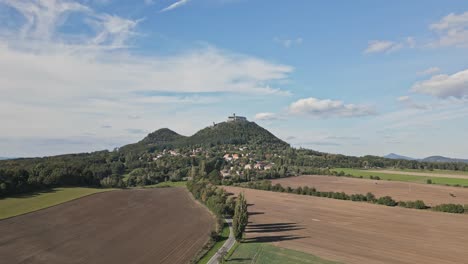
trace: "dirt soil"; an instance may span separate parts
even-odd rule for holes
[[[0,263],[46,263],[50,264],[77,263],[114,263],[188,263],[208,240],[210,232],[214,229],[215,221],[207,209],[195,202],[185,188],[159,188],[142,190],[138,189],[107,192],[93,195],[35,212],[0,221]]]
[[[428,205],[437,205],[447,203],[468,204],[468,188],[451,187],[436,185],[423,184],[392,181],[360,179],[330,176],[310,175],[306,176],[301,176],[272,180],[273,185],[279,183],[284,187],[290,186],[292,188],[305,186],[314,187],[319,191],[325,191],[344,192],[348,194],[364,194],[371,192],[378,197],[385,196],[390,196],[397,201],[422,200]]]
[[[468,175],[460,174],[452,174],[436,173],[416,172],[397,171],[393,170],[368,170],[368,172],[384,173],[391,174],[405,175],[418,176],[438,177],[447,178],[453,178],[468,179]]]
[[[468,258],[468,251],[466,247],[468,243],[468,215],[461,215],[401,208],[299,195],[230,187],[225,187],[227,191],[234,193],[244,192],[249,206],[249,223],[246,234],[246,242],[263,242],[316,255],[323,258],[351,264],[396,263],[394,264],[406,263],[445,264],[466,263]]]

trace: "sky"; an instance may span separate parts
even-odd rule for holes
[[[167,127],[183,135],[190,135],[214,122],[222,122],[233,112],[257,123],[292,145],[326,152],[360,156],[369,154],[382,156],[391,152],[418,158],[434,155],[468,158],[468,68],[468,2],[464,0],[371,1],[367,0],[346,1],[187,0],[0,0],[0,157],[32,157],[110,149],[138,141],[151,131]]]

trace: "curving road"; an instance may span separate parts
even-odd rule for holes
[[[217,252],[207,263],[208,264],[217,264],[219,263],[219,259],[221,256],[223,251],[224,252],[228,252],[234,245],[236,240],[235,239],[233,234],[232,225],[232,219],[226,219],[224,220],[228,223],[230,232],[229,236],[225,243],[223,245]]]

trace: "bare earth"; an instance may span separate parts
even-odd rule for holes
[[[325,191],[344,192],[348,194],[365,194],[370,191],[378,197],[385,196],[390,196],[397,201],[422,200],[428,205],[437,205],[445,203],[449,203],[468,204],[468,188],[451,187],[435,185],[413,183],[409,183],[393,181],[383,181],[342,177],[312,175],[271,180],[273,185],[279,183],[284,187],[289,186],[294,188],[299,186],[303,187],[305,186],[314,187],[320,191]]]
[[[468,179],[468,175],[458,174],[451,174],[435,173],[415,172],[398,171],[392,170],[367,170],[370,172],[382,173],[393,174],[403,175],[420,176],[438,177],[447,178],[455,178]]]
[[[249,205],[249,225],[247,229],[247,242],[268,242],[278,246],[310,253],[326,259],[338,261],[345,263],[380,263],[423,263],[427,264],[456,263],[466,263],[468,258],[468,252],[466,248],[468,244],[468,215],[460,215],[394,207],[389,207],[370,204],[291,194],[230,187],[225,187],[227,191],[234,193],[244,192]]]
[[[0,262],[9,264],[20,263],[98,263],[188,263],[208,240],[210,231],[214,228],[215,220],[206,209],[192,199],[187,190],[183,188],[159,188],[161,189],[127,190],[101,193],[28,214],[0,221]]]

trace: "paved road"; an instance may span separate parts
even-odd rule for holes
[[[219,263],[218,259],[220,258],[221,254],[223,251],[227,252],[233,247],[235,243],[235,239],[233,234],[232,225],[232,219],[226,219],[227,224],[228,222],[230,233],[229,237],[224,244],[218,251],[207,263],[208,264],[217,264]]]

